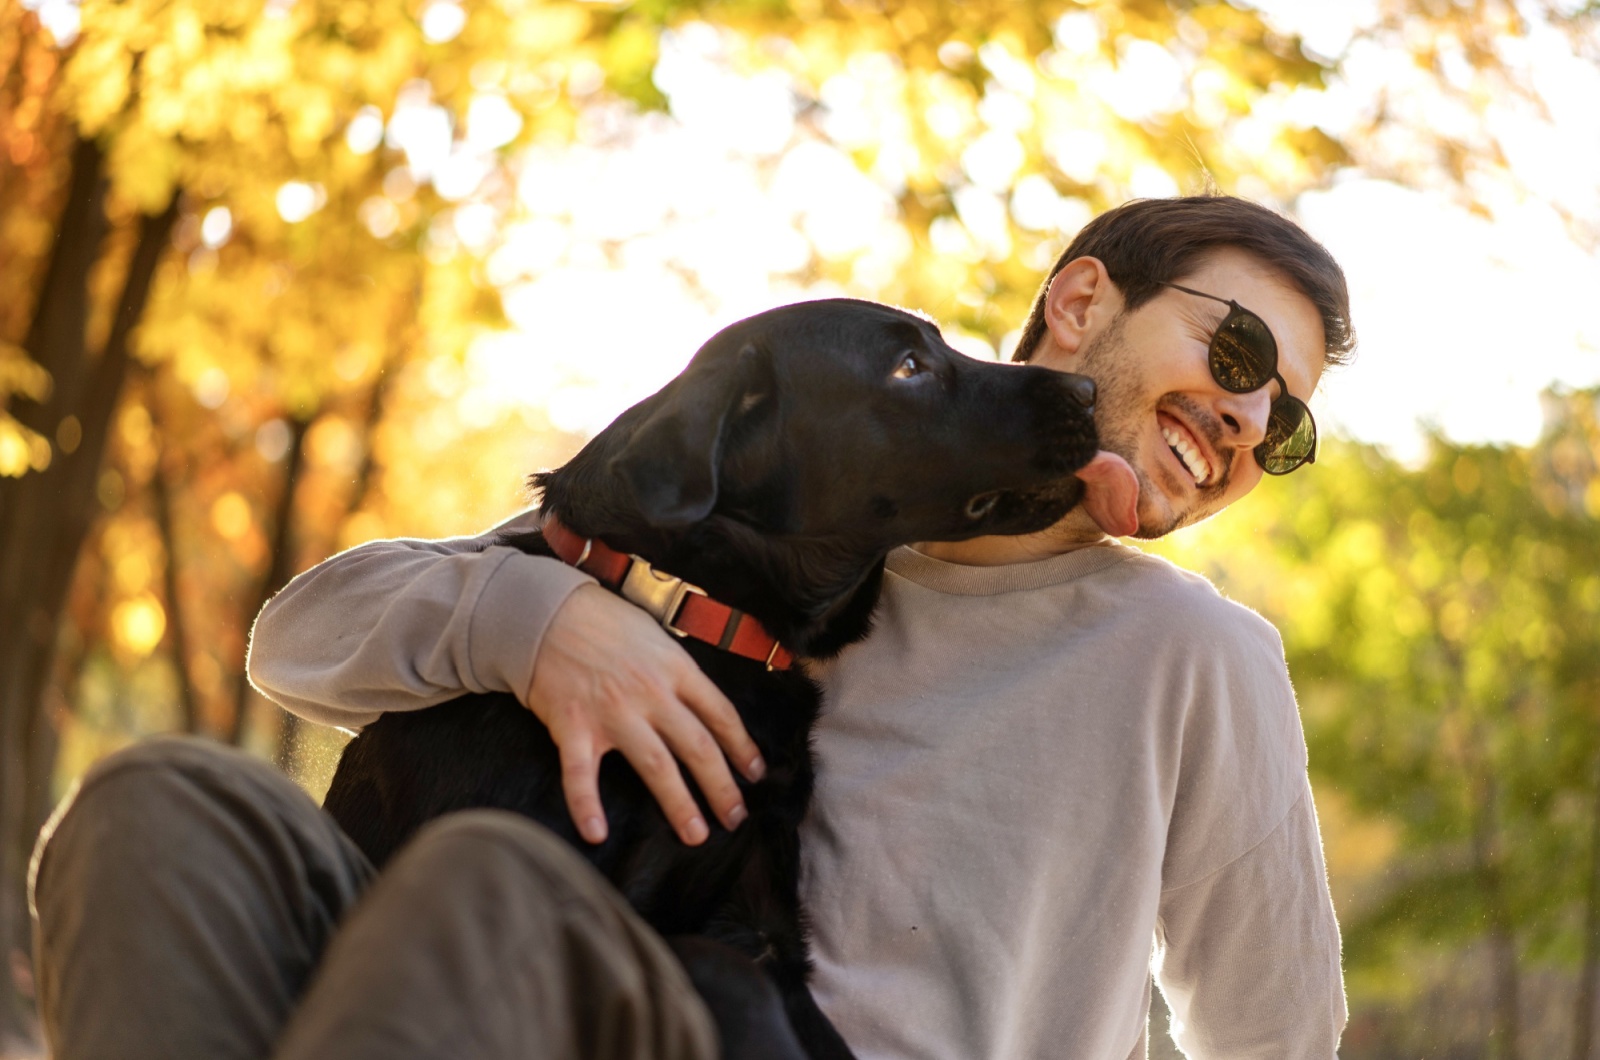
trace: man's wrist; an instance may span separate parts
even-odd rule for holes
[[[506,556],[490,573],[473,608],[469,631],[468,664],[476,681],[484,688],[510,692],[525,700],[541,642],[556,614],[575,591],[595,580],[553,558],[532,556],[505,547]]]

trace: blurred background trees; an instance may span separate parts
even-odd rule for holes
[[[316,791],[340,737],[299,727],[248,689],[242,666],[252,616],[289,577],[332,551],[379,535],[472,533],[517,507],[523,474],[559,462],[613,415],[669,378],[718,323],[793,297],[843,292],[925,308],[975,356],[1007,354],[1043,270],[1092,213],[1128,198],[1221,188],[1286,207],[1355,176],[1432,189],[1489,219],[1538,202],[1587,256],[1600,238],[1594,167],[1529,165],[1531,137],[1594,105],[1555,77],[1552,54],[1600,71],[1593,4],[1379,0],[1354,16],[1333,6],[1174,0],[579,2],[573,0],[0,0],[0,538],[0,947],[0,1048],[25,1056],[32,1036],[23,871],[35,831],[71,779],[104,752],[155,730],[200,732],[272,756]],[[1351,974],[1350,1056],[1589,1056],[1600,955],[1600,644],[1600,441],[1594,390],[1549,393],[1543,435],[1532,445],[1466,445],[1437,433],[1418,460],[1336,440],[1314,470],[1260,489],[1237,513],[1163,546],[1278,622],[1300,691]]]
[[[1548,393],[1546,434],[1532,447],[1459,445],[1436,436],[1422,465],[1405,467],[1370,446],[1331,445],[1313,475],[1289,477],[1282,490],[1251,495],[1249,520],[1216,520],[1162,550],[1210,575],[1279,626],[1301,702],[1341,923],[1353,1016],[1343,1055],[1589,1057],[1595,1044],[1594,997],[1600,966],[1600,509],[1600,390]]]

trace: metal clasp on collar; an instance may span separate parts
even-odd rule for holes
[[[681,638],[687,636],[686,632],[672,624],[686,596],[691,593],[706,596],[705,591],[679,578],[655,570],[647,561],[636,555],[630,555],[631,563],[619,589],[622,596],[647,612],[667,631]]]

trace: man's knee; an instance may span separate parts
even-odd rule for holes
[[[471,810],[447,815],[429,824],[396,854],[338,933],[310,995],[279,1045],[279,1056],[366,1056],[352,1040],[458,1040],[461,1055],[575,1056],[708,1058],[716,1055],[712,1018],[663,942],[627,905],[622,896],[565,841],[526,818],[503,811]],[[355,1023],[348,1014],[353,1004],[363,1014]]]
[[[146,740],[106,757],[92,767],[56,809],[38,837],[30,867],[29,893],[37,911],[37,891],[58,862],[73,864],[73,873],[95,873],[97,864],[119,874],[135,864],[157,873],[162,865],[202,863],[229,849],[249,858],[245,846],[290,847],[327,851],[327,857],[350,862],[349,843],[300,788],[269,764],[229,747],[193,737],[164,736]]]
[[[640,964],[653,967],[666,952],[664,944],[614,887],[570,845],[544,827],[524,817],[502,810],[471,810],[446,815],[427,826],[399,852],[384,873],[391,889],[411,895],[405,902],[413,908],[439,907],[435,915],[448,919],[458,934],[511,933],[538,940],[539,949],[568,949],[617,961],[616,975],[636,976]]]
[[[137,745],[98,762],[58,810],[36,846],[30,892],[33,901],[40,1007],[47,1034],[61,1056],[265,1056],[345,913],[353,907],[372,874],[371,865],[305,793],[270,765],[226,747],[192,739],[162,738]],[[138,1047],[119,1048],[124,1038]]]
[[[622,902],[604,878],[565,841],[531,819],[504,810],[476,809],[449,814],[428,823],[397,857],[397,866],[404,864],[408,872],[440,872],[462,879],[476,876],[486,882],[503,879],[517,881],[518,887],[530,882],[549,897]]]
[[[137,845],[158,856],[164,845],[147,831],[165,832],[176,826],[197,805],[196,793],[206,791],[231,757],[226,751],[193,738],[165,737],[145,741],[107,756],[92,767],[55,809],[38,836],[30,868],[29,889],[31,901],[48,853],[52,861],[61,846],[84,845],[103,851],[107,843]],[[80,821],[98,822],[101,827],[79,828]]]

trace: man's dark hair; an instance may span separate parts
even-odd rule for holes
[[[1281,272],[1314,304],[1321,318],[1325,337],[1325,365],[1348,364],[1355,345],[1345,276],[1331,254],[1296,223],[1259,204],[1233,196],[1207,195],[1176,198],[1133,200],[1097,216],[1080,231],[1046,276],[1012,359],[1029,360],[1046,332],[1044,307],[1051,281],[1068,262],[1087,256],[1099,259],[1123,296],[1126,311],[1135,310],[1159,293],[1163,282],[1179,281],[1199,267],[1204,254],[1221,247],[1236,247]]]

